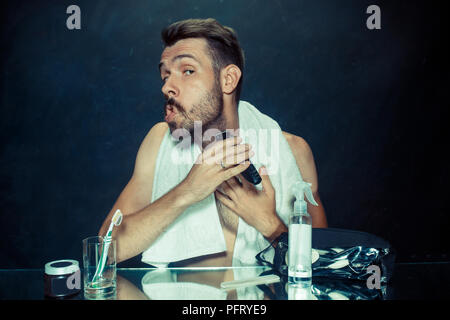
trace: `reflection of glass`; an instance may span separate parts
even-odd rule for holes
[[[304,281],[300,283],[287,283],[288,299],[289,300],[317,300],[317,298],[312,294],[311,285],[311,281]]]
[[[104,245],[103,237],[95,236],[94,237],[90,237],[83,240],[83,253],[84,275],[84,295],[86,299],[115,299],[116,295],[116,241],[112,240],[108,249],[106,263],[101,276],[93,281],[94,276],[101,258]]]

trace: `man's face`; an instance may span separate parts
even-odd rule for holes
[[[207,43],[205,39],[194,38],[180,40],[170,47],[165,48],[161,56],[160,71],[163,82],[162,91],[165,97],[166,101],[164,108],[165,116],[165,121],[168,123],[171,133],[176,129],[180,128],[184,128],[192,134],[194,129],[194,121],[201,121],[203,130],[207,129],[211,123],[221,116],[223,109],[223,96],[219,81],[215,75],[213,70],[212,61],[208,53]]]

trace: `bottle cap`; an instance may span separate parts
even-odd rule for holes
[[[307,199],[312,205],[318,206],[317,202],[316,202],[312,193],[311,187],[311,183],[306,182],[302,181],[298,181],[293,184],[292,188],[292,192],[293,192],[296,199],[295,198],[294,207],[294,213],[302,213],[306,212],[307,208],[307,204],[305,200],[304,199],[305,194]]]
[[[76,272],[80,270],[78,261],[74,260],[65,259],[63,260],[59,260],[50,262],[45,265],[45,273],[48,275],[58,275],[71,274]]]

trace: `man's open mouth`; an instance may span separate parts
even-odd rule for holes
[[[166,112],[165,121],[168,122],[172,121],[174,117],[176,114],[174,107],[170,105],[167,105],[166,108]]]

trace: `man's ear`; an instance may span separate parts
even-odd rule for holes
[[[242,73],[239,67],[233,64],[231,64],[222,69],[221,74],[221,84],[223,93],[227,94],[231,94],[234,91],[238,84],[241,77]]]

